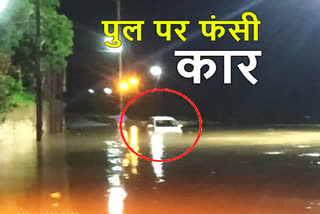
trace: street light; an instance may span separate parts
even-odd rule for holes
[[[129,86],[126,82],[120,82],[119,87],[121,92],[122,91],[127,90]]]
[[[120,82],[119,87],[120,91],[119,96],[119,106],[120,108],[119,111],[121,115],[123,104],[123,99],[122,90],[126,90],[128,88],[128,84],[123,82],[122,81],[123,63],[122,53],[123,49],[123,45],[121,45],[121,46],[117,48],[113,48],[107,47],[108,51],[109,52],[114,53],[118,53],[118,58],[119,80]],[[120,21],[121,21],[121,0],[116,0],[117,12],[117,20]],[[108,43],[113,43],[113,37],[106,37],[105,39],[105,43],[110,42]],[[121,27],[119,25],[119,31],[121,31]]]
[[[131,78],[129,81],[131,85],[137,85],[138,83],[138,79],[136,78]]]
[[[0,13],[2,13],[7,6],[9,1],[10,0],[0,0]]]
[[[112,89],[108,88],[104,88],[104,93],[109,95],[112,94]]]
[[[96,92],[94,90],[90,88],[89,90],[88,88],[88,92],[91,94],[94,94]]]
[[[150,73],[154,76],[160,76],[162,74],[162,70],[160,66],[152,66],[150,69]]]
[[[121,46],[116,48],[112,48],[107,46],[107,48],[108,52],[113,53],[121,53],[123,50],[123,43]],[[112,43],[113,39],[113,37],[106,37],[105,39],[105,43],[107,42]]]

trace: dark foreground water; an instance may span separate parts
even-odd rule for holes
[[[253,130],[206,130],[194,150],[182,159],[170,163],[150,162],[139,158],[127,149],[120,139],[117,132],[107,127],[88,130],[76,130],[60,136],[46,137],[41,145],[17,135],[17,140],[8,142],[2,137],[0,143],[0,214],[34,213],[127,214],[165,214],[174,213],[207,214],[305,214],[320,213],[320,132],[316,130],[285,130],[269,129]],[[188,132],[181,136],[146,136],[134,126],[126,132],[128,142],[135,151],[150,158],[161,160],[171,158],[184,152],[191,146],[196,137],[196,133]]]

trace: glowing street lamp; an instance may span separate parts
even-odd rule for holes
[[[104,93],[109,95],[112,94],[112,89],[108,88],[104,88]]]
[[[107,46],[107,48],[108,52],[115,53],[121,53],[123,50],[123,43],[121,46],[116,48],[112,48]],[[112,40],[113,42],[113,37],[106,37],[105,40],[105,42],[113,43]]]
[[[123,91],[128,89],[129,85],[125,82],[121,82],[119,85],[120,90],[122,90]]]
[[[160,66],[152,66],[150,69],[150,73],[154,76],[160,76],[162,74],[162,70]]]
[[[131,85],[137,85],[138,83],[138,79],[136,78],[131,78],[129,81]]]
[[[0,13],[2,13],[7,6],[9,1],[10,0],[0,0]]]
[[[96,92],[94,90],[90,88],[89,90],[88,88],[88,92],[91,94],[94,94]]]

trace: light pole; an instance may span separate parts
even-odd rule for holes
[[[122,52],[122,48],[121,51],[119,53],[118,57],[119,73],[119,82],[122,82],[122,73],[123,67]],[[117,20],[120,21],[121,21],[121,0],[117,0]],[[122,92],[120,89],[119,99],[120,103],[119,106],[120,114],[121,114],[123,106],[123,97]],[[121,33],[121,26],[119,26],[119,30]]]
[[[120,47],[116,48],[109,48],[108,46],[108,52],[114,53],[118,53],[118,62],[119,78],[119,82],[122,82],[123,64],[122,54],[123,48],[123,43]],[[117,20],[120,21],[121,21],[121,0],[116,0],[117,8]],[[120,114],[121,114],[123,107],[123,97],[122,90],[120,90],[119,93],[119,110]],[[112,43],[113,39],[112,37],[107,37],[104,42],[108,42]],[[121,32],[121,27],[119,24],[119,32]]]
[[[36,133],[37,141],[40,142],[41,140],[43,131],[42,130],[42,80],[41,65],[40,60],[41,62],[41,55],[40,51],[41,47],[41,27],[40,6],[40,0],[35,0],[35,9],[36,17],[35,15],[36,27],[36,45],[35,43],[36,51],[35,69],[36,83],[36,118],[37,116],[36,123]]]

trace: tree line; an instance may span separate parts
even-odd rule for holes
[[[4,121],[7,113],[17,106],[17,102],[23,101],[24,97],[29,98],[28,93],[34,93],[35,89],[35,72],[37,52],[36,35],[36,6],[34,0],[10,0],[4,11],[0,15],[0,120]],[[64,74],[67,66],[67,57],[72,54],[73,44],[73,39],[74,35],[72,22],[64,15],[59,13],[60,0],[40,0],[41,38],[41,47],[40,52],[41,62],[40,66],[42,74]]]

